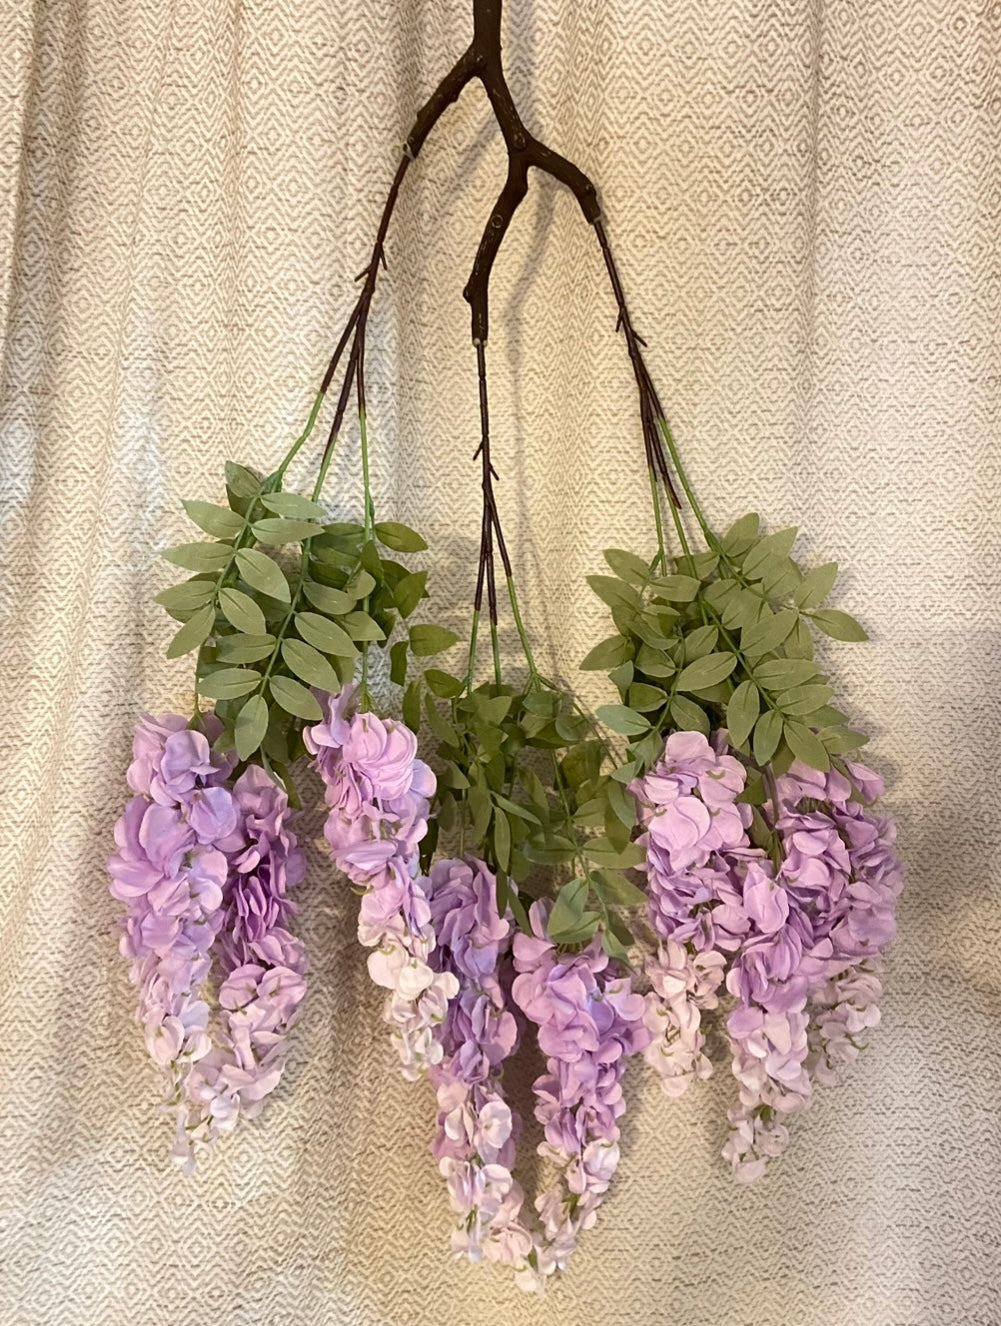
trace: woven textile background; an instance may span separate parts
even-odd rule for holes
[[[150,598],[172,578],[153,550],[188,537],[180,497],[217,497],[225,457],[267,466],[299,430],[369,250],[379,210],[414,110],[470,35],[469,0],[0,0],[0,327],[2,362],[0,1049],[0,1321],[5,1326],[573,1326],[582,1322],[738,1326],[998,1326],[1001,1321],[1001,906],[999,796],[1001,265],[1001,6],[992,0],[509,0],[505,55],[526,122],[598,180],[638,326],[699,490],[719,522],[757,506],[772,524],[801,523],[803,556],[845,564],[840,602],[871,626],[873,642],[835,651],[849,706],[876,734],[870,758],[890,778],[909,873],[880,1032],[845,1089],[821,1095],[766,1183],[738,1189],[718,1158],[731,1091],[725,1070],[676,1104],[634,1066],[621,1178],[570,1274],[542,1303],[522,1297],[499,1271],[449,1261],[447,1200],[428,1151],[434,1116],[430,1088],[401,1082],[353,931],[355,901],[316,853],[300,899],[314,975],[290,1070],[265,1119],[229,1140],[191,1181],[175,1172],[116,937],[104,870],[137,713],[187,703],[188,664],[163,661],[171,624]],[[490,356],[500,500],[544,666],[567,677],[603,628],[603,610],[583,584],[605,545],[651,537],[633,388],[594,238],[556,185],[538,179],[497,265]],[[428,533],[438,615],[458,623],[471,595],[478,521],[475,375],[461,288],[504,169],[498,133],[474,88],[438,129],[406,184],[376,305],[370,369],[378,510]],[[338,511],[358,511],[357,452],[347,445],[332,490]]]

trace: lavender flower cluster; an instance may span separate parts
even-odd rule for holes
[[[427,831],[428,799],[435,791],[435,778],[429,767],[417,758],[417,738],[403,723],[357,710],[358,688],[350,684],[336,697],[326,697],[325,721],[305,730],[304,739],[324,783],[328,811],[324,831],[334,863],[362,892],[358,926],[359,942],[374,949],[367,962],[372,980],[388,991],[384,1010],[407,1078],[412,1080],[442,1057],[443,1049],[435,1030],[444,1023],[450,1000],[458,994],[459,984],[454,972],[435,970],[429,961],[435,942],[426,880],[420,874],[417,848]]]
[[[189,1173],[194,1167],[196,1147],[234,1129],[240,1117],[254,1118],[280,1080],[286,1063],[289,1035],[305,995],[306,954],[287,926],[294,909],[286,890],[302,881],[303,859],[289,826],[286,792],[254,765],[232,784],[233,758],[216,755],[209,744],[222,728],[213,715],[203,717],[203,731],[190,729],[184,717],[170,715],[157,719],[145,716],[136,732],[127,782],[135,794],[115,827],[116,851],[109,861],[112,895],[126,905],[120,946],[140,995],[137,1019],[144,1028],[147,1050],[169,1077],[167,1107],[176,1118],[175,1160]],[[207,986],[214,975],[218,982],[218,1017],[212,1019]]]
[[[871,809],[883,790],[880,780],[861,764],[846,763],[847,772],[820,773],[797,763],[777,781],[771,827],[779,850],[779,866],[750,842],[751,808],[737,802],[745,781],[744,765],[726,751],[725,732],[717,733],[712,744],[698,731],[670,734],[661,761],[631,788],[640,806],[651,922],[661,942],[646,966],[654,995],[645,1020],[653,1038],[645,1053],[670,1096],[680,1096],[694,1080],[712,1072],[704,1050],[702,1015],[728,997],[731,1006],[726,1023],[740,1103],[729,1112],[731,1131],[724,1152],[739,1181],[753,1181],[788,1143],[787,1119],[810,1104],[814,1080],[827,1084],[837,1080],[839,1069],[859,1054],[859,1035],[878,1022],[880,957],[895,933],[895,903],[902,884],[893,821]]]

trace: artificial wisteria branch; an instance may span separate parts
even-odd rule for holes
[[[876,809],[882,783],[855,756],[865,737],[850,727],[814,647],[817,633],[842,641],[867,638],[849,614],[825,605],[838,571],[832,563],[804,571],[792,557],[795,529],[765,534],[753,513],[718,534],[697,500],[648,369],[591,180],[525,129],[505,79],[500,46],[501,0],[473,0],[474,38],[417,115],[392,182],[359,292],[302,432],[271,474],[228,464],[225,505],[187,501],[187,514],[210,539],[169,548],[163,556],[191,574],[157,598],[179,625],[167,656],[196,653],[193,715],[141,719],[127,779],[134,794],[116,828],[110,871],[149,1055],[164,1072],[177,1161],[189,1172],[206,1146],[259,1112],[280,1081],[305,992],[306,950],[290,929],[304,865],[291,825],[299,802],[292,770],[307,757],[323,781],[330,860],[359,896],[357,930],[406,1079],[429,1078],[439,1108],[434,1152],[455,1218],[454,1253],[507,1266],[527,1290],[565,1269],[581,1234],[593,1225],[617,1169],[627,1061],[642,1054],[673,1098],[712,1073],[707,1028],[718,1022],[737,1086],[723,1153],[739,1181],[757,1180],[788,1143],[788,1122],[863,1049],[863,1035],[878,1023],[882,957],[893,936],[900,881],[892,821]],[[588,577],[615,627],[580,666],[607,675],[620,698],[590,714],[567,686],[540,674],[522,614],[495,486],[487,370],[490,274],[534,167],[569,187],[598,240],[635,379],[656,542],[653,553],[606,549],[608,573]],[[375,516],[365,375],[367,326],[392,218],[407,172],[445,111],[474,79],[482,84],[503,136],[509,169],[467,282],[479,401],[480,542],[463,671],[430,664],[460,638],[422,617],[429,571],[399,560],[428,548],[415,530]],[[507,1097],[504,1073],[524,1042],[534,1041],[547,1066],[532,1086],[553,1184],[529,1199],[517,1171],[522,1124]],[[321,499],[354,395],[361,467],[361,519],[332,521]],[[333,416],[310,496],[285,490],[286,472],[308,443],[339,374]],[[370,650],[385,649],[403,718],[378,713],[370,688]],[[501,577],[523,658],[513,664],[500,651]],[[492,655],[486,680],[476,651],[485,607]]]

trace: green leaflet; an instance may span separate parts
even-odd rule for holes
[[[310,603],[321,612],[330,616],[339,616],[351,611],[354,607],[356,600],[354,596],[342,590],[319,584],[311,580],[306,580],[303,585],[303,592]]]
[[[807,573],[793,595],[794,602],[802,609],[818,608],[831,591],[837,578],[838,565],[835,561],[816,567]]]
[[[167,657],[170,659],[182,656],[201,646],[211,633],[215,622],[215,610],[210,604],[197,610],[194,614],[180,629],[173,638],[167,650]]]
[[[378,539],[385,547],[397,552],[413,553],[426,550],[428,545],[424,539],[417,532],[402,524],[395,522],[381,522],[376,524],[375,532]]]
[[[606,562],[618,578],[636,586],[643,586],[650,578],[651,572],[649,564],[645,563],[642,558],[629,551],[617,549],[605,549],[603,553]]]
[[[580,670],[607,670],[627,662],[632,656],[632,647],[629,641],[619,635],[607,639],[594,647],[586,656],[579,666]]]
[[[154,601],[170,612],[183,612],[192,611],[210,602],[215,594],[216,581],[214,577],[210,579],[190,579],[173,586],[157,595]]]
[[[297,493],[283,493],[263,494],[260,499],[263,506],[269,511],[280,517],[305,521],[323,521],[325,517],[323,508],[311,500]]]
[[[753,730],[760,711],[760,698],[758,690],[753,681],[745,681],[738,686],[728,702],[726,711],[727,725],[731,742],[736,747],[742,747]]]
[[[230,541],[240,534],[244,525],[243,517],[229,508],[199,501],[183,501],[182,505],[191,520],[201,529],[214,538]]]
[[[811,614],[811,618],[821,631],[833,639],[850,642],[864,642],[870,637],[860,623],[846,612],[833,609],[821,609]]]
[[[792,754],[811,767],[826,772],[830,767],[830,760],[827,750],[817,735],[803,723],[788,720],[784,727],[784,739]]]
[[[264,635],[267,630],[266,620],[262,611],[258,604],[246,594],[241,591],[228,587],[219,590],[219,606],[223,614],[236,631],[251,635]]]
[[[271,545],[279,545],[311,539],[321,533],[321,527],[314,523],[293,519],[275,517],[261,519],[253,524],[253,533],[258,542]]]
[[[272,653],[277,639],[271,634],[252,635],[238,634],[223,637],[218,644],[217,657],[220,662],[235,663],[240,664],[259,661]]]
[[[235,560],[240,576],[251,586],[261,592],[284,603],[290,603],[291,595],[288,583],[281,569],[276,562],[258,549],[242,548],[235,553]]]
[[[324,653],[347,658],[356,658],[359,652],[344,629],[327,618],[312,612],[300,612],[295,615],[295,623],[297,631],[304,640]]]
[[[275,701],[288,713],[307,721],[319,722],[322,718],[321,706],[306,687],[293,679],[281,676],[272,676],[269,681],[270,690]]]
[[[597,717],[614,731],[623,735],[638,735],[644,733],[650,729],[650,721],[646,717],[623,705],[602,705],[597,710]]]
[[[778,748],[783,732],[783,717],[772,709],[759,718],[755,726],[752,749],[755,761],[763,767],[769,763]]]
[[[686,666],[678,676],[677,688],[682,691],[698,691],[712,687],[729,676],[736,666],[737,660],[733,653],[719,652],[700,658]]]
[[[340,689],[340,682],[338,676],[326,658],[317,650],[300,640],[287,639],[282,642],[281,652],[284,662],[295,675],[309,686],[316,686],[328,693],[336,694]]]
[[[411,649],[416,657],[427,657],[444,651],[450,648],[457,642],[458,638],[454,632],[438,626],[424,624],[414,626],[410,628],[409,636]]]
[[[199,681],[199,689],[201,694],[217,700],[223,700],[241,697],[257,687],[261,680],[261,674],[254,670],[237,667],[228,667],[213,671]]]
[[[227,566],[233,553],[232,547],[227,543],[198,542],[175,545],[163,551],[162,556],[165,560],[184,569],[202,574],[209,574],[221,571]]]
[[[241,761],[246,761],[259,747],[267,731],[269,718],[267,702],[261,694],[251,696],[241,708],[237,716],[235,726],[235,743],[238,756]]]

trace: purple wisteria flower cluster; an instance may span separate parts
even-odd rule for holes
[[[513,941],[514,963],[517,973],[511,997],[537,1031],[539,1048],[547,1055],[547,1072],[535,1082],[536,1114],[546,1133],[539,1153],[555,1162],[561,1173],[562,1185],[538,1197],[536,1204],[544,1228],[538,1245],[535,1268],[539,1277],[564,1269],[582,1231],[592,1228],[619,1161],[619,1119],[626,1110],[621,1081],[627,1058],[644,1049],[650,1038],[643,1022],[645,1003],[603,951],[600,937],[576,952],[561,952],[547,936],[548,904],[536,901],[529,910],[533,934],[518,933]],[[535,1287],[525,1276],[524,1287]]]
[[[286,1062],[289,1032],[297,1018],[305,992],[306,954],[287,926],[294,909],[286,890],[302,881],[303,859],[289,825],[288,795],[259,766],[251,766],[233,783],[234,758],[216,755],[210,744],[222,727],[210,713],[197,731],[181,716],[144,717],[137,730],[127,779],[134,793],[115,829],[116,851],[109,861],[112,895],[126,905],[120,946],[140,995],[138,1015],[151,1057],[169,1076],[167,1107],[176,1117],[175,1160],[190,1173],[198,1146],[234,1129],[240,1117],[254,1118],[281,1078]],[[217,1017],[208,1002],[215,997]]]
[[[712,1071],[704,1050],[702,1015],[723,1003],[739,1102],[729,1113],[731,1133],[723,1152],[740,1181],[753,1181],[787,1145],[787,1118],[810,1105],[814,1080],[828,1085],[860,1051],[859,1035],[878,1022],[880,958],[895,933],[895,903],[902,885],[893,820],[871,809],[883,786],[871,771],[853,761],[823,774],[797,761],[776,783],[774,800],[765,810],[777,861],[750,841],[751,807],[737,801],[745,782],[745,766],[727,750],[725,730],[711,742],[699,732],[676,732],[667,737],[662,758],[647,775],[631,784],[641,815],[650,918],[660,944],[645,966],[654,992],[645,1019],[653,1038],[645,1053],[672,1097]]]
[[[453,972],[434,969],[429,961],[435,942],[426,880],[420,873],[417,848],[427,832],[428,800],[435,790],[435,775],[417,756],[417,738],[404,723],[358,710],[358,689],[350,684],[336,697],[327,697],[324,721],[305,730],[304,739],[323,780],[328,811],[324,831],[334,863],[362,892],[358,926],[359,942],[374,950],[367,961],[372,980],[388,991],[384,1011],[401,1059],[404,1077],[412,1080],[443,1056],[442,1044],[434,1031],[444,1023],[450,1001],[460,988]]]

